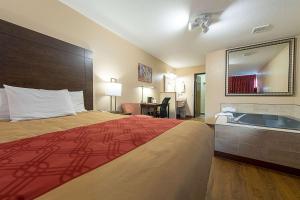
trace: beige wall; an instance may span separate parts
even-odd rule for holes
[[[296,95],[291,97],[264,97],[260,96],[256,97],[225,97],[225,50],[220,50],[207,54],[206,59],[206,121],[209,123],[214,123],[214,115],[220,111],[220,103],[250,103],[273,104],[300,104],[300,81],[298,81],[300,78],[300,70],[296,70],[297,72],[296,79]],[[298,38],[298,43],[296,52],[298,53],[297,58],[300,58],[300,48],[299,35]],[[298,61],[296,68],[299,69],[300,65]]]
[[[263,92],[288,92],[288,80],[289,70],[288,66],[289,60],[289,46],[287,46],[277,55],[269,62],[265,65],[259,73],[260,74],[258,79],[261,80],[261,86],[266,89],[264,89]]]
[[[164,63],[109,31],[88,19],[56,0],[0,0],[0,18],[5,20],[42,33],[91,50],[93,51],[94,63],[94,86],[95,108],[105,110],[109,110],[109,97],[104,96],[104,86],[103,82],[108,81],[111,77],[118,78],[123,85],[123,96],[119,98],[119,103],[124,102],[139,102],[141,99],[141,89],[137,87],[143,84],[137,80],[137,65],[140,62],[153,68],[153,85],[156,89],[147,89],[146,95],[158,98],[159,93],[163,88],[162,78],[164,73],[168,71],[175,71]]]
[[[203,66],[197,66],[195,67],[191,67],[179,69],[176,69],[176,74],[178,79],[180,79],[185,83],[186,91],[184,95],[186,97],[187,101],[186,110],[186,114],[189,115],[193,116],[194,114],[194,74],[199,73],[204,73],[205,71],[205,67]]]

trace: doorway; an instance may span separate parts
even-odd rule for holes
[[[194,75],[194,117],[204,117],[205,113],[205,101],[206,83],[206,74],[204,73],[199,73]]]

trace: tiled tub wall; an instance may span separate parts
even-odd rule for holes
[[[300,169],[300,133],[291,133],[287,132],[243,127],[233,126],[220,125],[216,125],[215,130],[215,150],[218,151],[250,158],[264,161],[278,164]]]
[[[295,105],[294,116],[295,117],[299,119],[300,119],[300,105]]]
[[[300,105],[282,105],[262,104],[234,104],[222,103],[220,107],[220,111],[225,107],[231,107],[236,109],[236,112],[247,113],[267,114],[279,115],[284,116],[288,116],[300,119]]]

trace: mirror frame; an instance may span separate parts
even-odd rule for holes
[[[295,52],[296,46],[296,38],[286,38],[288,39],[283,39],[271,41],[270,42],[258,43],[256,44],[232,48],[226,50],[226,56],[225,75],[225,96],[292,96],[296,93],[294,91],[295,85],[295,66],[296,56]],[[284,43],[288,43],[289,45],[289,67],[288,88],[288,92],[269,92],[256,94],[254,93],[250,94],[242,93],[237,94],[231,93],[228,92],[228,83],[229,63],[229,53],[245,50],[268,46],[279,44],[283,44]]]

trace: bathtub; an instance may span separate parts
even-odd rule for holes
[[[300,120],[290,117],[274,115],[262,114],[238,113],[232,113],[232,116],[221,116],[216,120],[215,129],[215,152],[219,153],[223,153],[244,158],[261,161],[281,166],[299,170],[300,168]]]
[[[300,131],[300,120],[289,117],[276,115],[262,114],[241,113],[232,113],[233,117],[228,119],[228,122],[231,123],[245,125],[255,126],[271,128],[280,129],[284,129]]]

